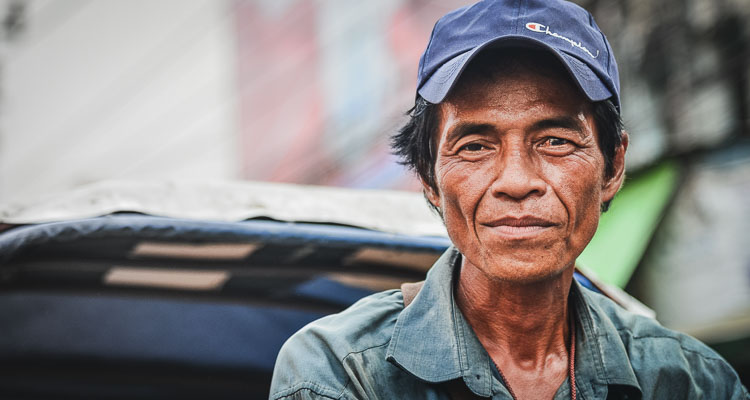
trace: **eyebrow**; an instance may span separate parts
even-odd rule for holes
[[[481,124],[468,122],[460,123],[448,132],[446,136],[446,142],[451,143],[465,136],[473,134],[478,134],[483,132],[492,131],[494,132],[495,130],[494,126],[490,124]]]
[[[576,118],[569,116],[561,116],[559,117],[547,118],[536,122],[532,125],[531,130],[534,131],[539,131],[552,128],[560,128],[572,130],[582,132],[584,129],[580,120]]]

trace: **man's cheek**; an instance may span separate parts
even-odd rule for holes
[[[578,248],[582,249],[590,241],[594,234],[598,225],[600,214],[600,198],[601,191],[592,186],[588,186],[579,188],[578,199],[578,206],[575,210],[573,231],[570,235],[570,240],[572,247]]]

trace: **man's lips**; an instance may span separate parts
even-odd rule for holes
[[[482,223],[482,225],[489,227],[505,235],[518,236],[523,236],[528,234],[532,234],[550,227],[556,226],[558,224],[543,218],[532,216],[522,216],[518,217],[510,216],[505,217]]]
[[[556,225],[556,224],[546,219],[532,216],[528,216],[516,217],[508,216],[499,219],[493,220],[489,222],[483,223],[483,225],[494,227],[502,226],[519,227],[534,227],[532,226],[548,227]]]

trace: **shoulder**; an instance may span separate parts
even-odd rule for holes
[[[661,325],[657,320],[628,312],[607,298],[587,290],[585,297],[589,300],[600,328],[599,335],[617,334],[616,338],[625,348],[632,368],[642,388],[644,397],[659,397],[660,390],[667,390],[661,394],[668,395],[672,389],[686,390],[686,397],[702,397],[701,393],[714,395],[725,393],[715,398],[746,398],[747,394],[733,368],[716,352],[700,341],[686,334],[669,329]]]
[[[352,377],[357,377],[366,362],[369,374],[374,370],[394,368],[384,358],[398,316],[403,309],[403,297],[399,290],[391,290],[372,295],[364,298],[342,312],[324,317],[307,325],[287,340],[278,355],[271,387],[271,399],[296,398],[325,398],[339,399],[348,398],[360,383],[352,381]]]

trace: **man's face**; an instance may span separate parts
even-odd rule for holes
[[[526,70],[487,80],[464,79],[440,106],[440,122],[436,136],[437,150],[435,166],[437,192],[426,185],[428,199],[441,210],[449,236],[468,262],[493,279],[522,282],[534,282],[555,276],[571,265],[591,239],[597,227],[601,203],[613,197],[622,182],[625,144],[616,151],[614,178],[604,179],[604,158],[597,144],[597,133],[588,102],[567,80]]]

